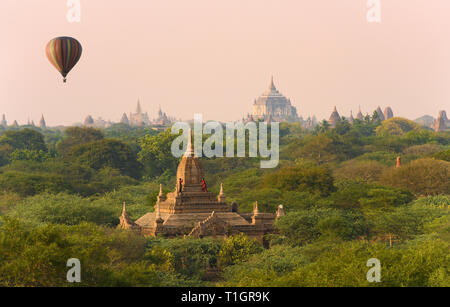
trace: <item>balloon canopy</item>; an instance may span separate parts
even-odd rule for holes
[[[82,51],[82,47],[80,43],[74,38],[70,37],[58,37],[53,39],[47,44],[46,49],[46,54],[48,59],[53,66],[60,72],[63,77],[64,82],[66,82],[66,76],[77,63],[81,57]]]

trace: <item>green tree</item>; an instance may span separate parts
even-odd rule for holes
[[[171,149],[171,145],[173,141],[178,135],[172,135],[170,129],[169,129],[155,136],[147,135],[139,140],[139,143],[142,149],[138,155],[138,159],[144,166],[145,174],[149,177],[153,178],[163,174],[167,170],[175,171],[178,163],[178,159],[172,155]]]
[[[267,175],[264,179],[263,186],[275,188],[281,191],[299,191],[304,192],[317,193],[325,196],[328,195],[335,190],[333,183],[333,178],[329,169],[322,166],[313,166],[306,168],[296,167],[284,168],[274,173]]]
[[[323,134],[318,135],[307,139],[305,144],[300,150],[299,155],[308,159],[315,161],[320,165],[321,164],[328,163],[336,161],[337,157],[334,149],[333,139]]]
[[[26,128],[22,130],[9,130],[4,133],[0,138],[0,146],[4,145],[8,145],[14,150],[30,150],[47,152],[47,147],[45,143],[44,138],[42,134],[34,130]]]
[[[219,266],[223,267],[234,264],[242,262],[248,260],[251,255],[258,253],[262,251],[262,245],[255,240],[248,238],[245,234],[241,233],[241,234],[229,237],[224,240],[220,249],[219,253],[218,262]]]
[[[421,129],[419,125],[414,122],[404,118],[395,117],[384,121],[381,124],[376,130],[377,137],[379,136],[402,135],[412,130],[417,130]]]
[[[11,153],[10,162],[19,161],[27,161],[42,162],[50,159],[51,155],[48,153],[41,150],[37,151],[38,150],[18,149]]]
[[[120,214],[120,209],[109,204],[103,204],[99,202],[92,202],[88,199],[79,196],[62,193],[54,195],[44,193],[32,197],[28,197],[14,207],[9,213],[10,216],[20,219],[28,224],[37,225],[49,223],[53,224],[76,225],[85,222],[89,222],[101,225],[117,226],[118,222],[118,217]]]
[[[146,240],[140,236],[130,232],[108,229],[85,223],[76,226],[56,225],[49,224],[38,228],[30,228],[16,220],[7,218],[0,223],[0,286],[52,287],[57,286],[169,286],[194,285],[190,283],[185,283],[182,278],[177,278],[169,271],[165,271],[144,259]],[[78,258],[81,263],[81,284],[71,284],[66,281],[67,268],[66,263],[69,258]]]
[[[64,191],[70,188],[69,183],[65,181],[63,176],[54,174],[27,173],[14,171],[7,171],[0,174],[0,191],[12,192],[24,197],[33,195],[44,192],[55,193]]]
[[[123,174],[135,178],[140,178],[140,173],[141,165],[138,163],[136,155],[133,151],[130,146],[120,141],[111,139],[105,139],[78,145],[72,147],[69,154],[71,159],[75,160],[81,164],[85,164],[94,169],[99,170],[106,167],[117,169]]]
[[[189,238],[177,238],[169,239],[157,238],[149,241],[149,248],[146,256],[152,263],[173,268],[176,273],[180,274],[189,279],[205,279],[207,266],[214,266],[217,264],[217,260],[220,249],[220,241],[212,238],[195,239]]]
[[[104,139],[103,133],[98,129],[93,128],[89,127],[71,127],[66,129],[64,133],[64,137],[61,141],[57,143],[56,148],[58,152],[62,155],[67,155],[70,151],[72,147],[78,145],[92,142]]]
[[[446,149],[448,150],[441,151],[436,153],[431,156],[436,159],[445,161],[450,162],[450,149]]]
[[[387,167],[384,165],[376,161],[364,161],[350,160],[352,161],[345,162],[338,168],[334,170],[333,174],[336,179],[341,180],[353,180],[367,182],[376,182],[380,177]]]
[[[276,226],[281,236],[285,238],[287,243],[294,246],[303,246],[312,243],[320,238],[326,240],[330,239],[335,240],[351,240],[364,235],[368,234],[368,225],[362,215],[333,209],[313,208],[314,209],[302,210],[288,213],[287,215],[276,222]]]
[[[277,279],[293,271],[309,262],[306,256],[302,253],[302,249],[298,247],[293,247],[286,245],[275,245],[269,249],[265,249],[260,253],[250,256],[247,261],[226,267],[224,271],[224,281],[219,285],[243,287],[256,287],[279,286],[284,286],[276,281]]]
[[[384,184],[408,190],[412,192],[416,195],[427,195],[450,194],[450,162],[428,158],[415,160],[406,165],[402,165],[400,168],[387,170],[381,177],[380,182]]]

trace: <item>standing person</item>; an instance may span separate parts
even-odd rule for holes
[[[179,178],[178,192],[181,193],[182,191],[183,182],[182,178]]]
[[[207,192],[207,186],[205,181],[203,177],[201,181],[202,186],[202,190],[205,192]]]

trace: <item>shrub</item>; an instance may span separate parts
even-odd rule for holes
[[[54,224],[75,225],[85,222],[89,222],[101,225],[105,225],[114,226],[118,224],[118,218],[120,214],[119,208],[115,209],[111,205],[92,202],[88,199],[73,195],[62,193],[54,195],[46,193],[27,198],[15,206],[9,214],[10,216],[20,218],[30,224],[37,225],[48,223]]]
[[[386,166],[376,161],[360,161],[350,160],[352,161],[345,162],[338,168],[334,170],[333,174],[336,179],[343,180],[353,180],[367,182],[374,182],[378,180],[383,172],[386,170]]]
[[[328,195],[335,190],[333,183],[333,178],[329,169],[322,166],[315,166],[308,168],[301,168],[291,167],[282,169],[272,174],[268,175],[264,178],[263,185],[266,186],[278,189],[281,191],[297,191],[321,194],[325,196]]]
[[[421,129],[419,125],[414,122],[404,118],[395,117],[390,119],[383,121],[379,127],[377,127],[376,132],[377,136],[403,135],[405,133],[412,130],[417,130]]]
[[[449,162],[427,158],[429,159],[418,159],[397,169],[386,170],[379,181],[384,184],[408,190],[419,196],[422,195],[427,195],[450,194],[450,162]]]

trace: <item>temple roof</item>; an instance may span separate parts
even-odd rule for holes
[[[283,98],[287,100],[277,89],[275,85],[274,86],[273,76],[272,76],[270,84],[268,90],[267,89],[260,98],[273,98],[277,97],[279,98]],[[260,99],[259,99],[255,102],[257,103]]]
[[[385,108],[383,113],[385,118],[385,119],[389,119],[393,117],[394,117],[393,112],[391,108],[391,106],[390,108],[389,106]]]
[[[357,119],[362,120],[363,120],[364,116],[363,118],[363,115],[361,111],[361,109],[359,106],[358,112],[356,116]]]
[[[379,105],[376,110],[376,111],[378,115],[380,120],[383,121],[385,120],[385,117]]]
[[[136,114],[138,114],[142,113],[142,109],[140,103],[140,102],[138,99],[136,110]]]
[[[337,113],[337,109],[335,105],[332,113],[329,119],[329,121],[330,125],[334,126],[339,122],[341,118],[338,112]]]

